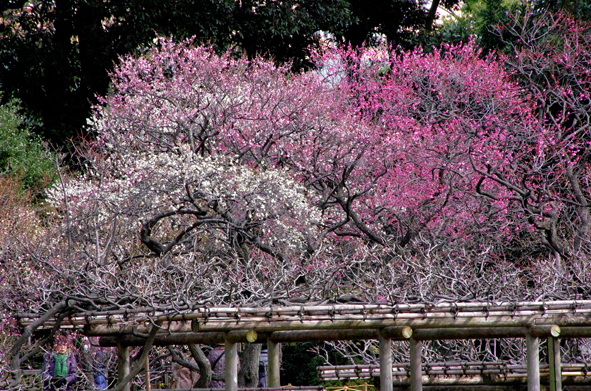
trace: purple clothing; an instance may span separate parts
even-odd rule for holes
[[[54,353],[46,353],[44,356],[44,361],[42,369],[42,378],[44,382],[44,391],[51,391],[56,388],[50,383],[54,376],[55,362]],[[77,362],[76,358],[74,354],[70,353],[66,360],[67,374],[65,378],[67,384],[67,388],[64,388],[68,391],[73,391],[73,386],[77,379]]]
[[[223,347],[216,347],[210,351],[207,357],[211,365],[212,373],[220,375],[223,377],[225,374],[225,352]],[[212,380],[210,384],[210,388],[225,388],[225,381],[221,380]],[[240,370],[240,362],[239,359],[237,363],[238,371]]]

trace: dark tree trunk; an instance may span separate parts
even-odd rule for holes
[[[431,31],[433,27],[434,22],[436,15],[437,10],[440,2],[440,0],[433,0],[429,11],[427,17],[425,28],[427,31]]]
[[[259,363],[262,344],[258,343],[248,343],[246,346],[241,355],[240,364],[240,370],[238,376],[238,387],[257,387],[259,379]]]
[[[212,372],[211,365],[207,357],[203,352],[199,345],[193,344],[188,345],[188,346],[194,359],[199,367],[200,378],[193,386],[196,388],[208,388],[212,379]]]

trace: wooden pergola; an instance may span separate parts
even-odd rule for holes
[[[393,391],[392,340],[408,340],[410,347],[410,384],[413,391],[422,391],[422,341],[430,340],[503,338],[526,338],[526,361],[528,391],[540,391],[540,371],[539,348],[541,338],[548,338],[549,371],[551,390],[562,391],[559,339],[591,337],[591,300],[579,301],[520,302],[484,302],[421,304],[386,304],[380,303],[273,305],[262,307],[218,307],[198,306],[172,309],[166,308],[138,308],[133,310],[91,311],[76,314],[62,322],[61,327],[83,328],[86,335],[99,336],[101,345],[119,347],[119,379],[129,373],[129,346],[142,346],[156,322],[160,327],[152,342],[156,346],[204,343],[224,343],[226,354],[225,381],[227,391],[237,391],[238,342],[266,342],[268,346],[269,368],[269,388],[280,387],[279,364],[279,343],[286,342],[325,341],[375,339],[379,341],[379,353],[380,386],[382,391]],[[26,325],[36,318],[36,314],[22,314],[21,323]],[[55,325],[49,322],[46,327]]]

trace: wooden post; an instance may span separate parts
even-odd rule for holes
[[[411,391],[423,391],[422,382],[422,349],[421,342],[414,339],[415,338],[410,338],[410,377]]]
[[[268,352],[268,377],[269,375],[268,383],[268,387],[273,388],[280,388],[280,351],[281,347],[280,343],[276,343],[268,340],[267,344]]]
[[[238,387],[238,347],[236,342],[225,341],[225,391],[237,391]]]
[[[150,374],[149,359],[150,358],[146,357],[145,364],[145,375],[146,391],[151,391],[151,383]]]
[[[118,385],[126,377],[130,374],[130,349],[128,346],[124,346],[118,345]],[[124,386],[123,391],[131,391],[131,385],[129,382]]]
[[[379,351],[380,373],[380,391],[393,391],[392,370],[392,360],[391,343],[391,339],[384,337],[380,332],[379,339]]]
[[[549,369],[550,381],[550,391],[562,391],[561,374],[561,365],[560,342],[560,338],[549,337],[547,342],[548,344]]]
[[[540,391],[540,383],[539,360],[539,338],[527,334],[526,340],[527,356],[527,377],[528,391]]]

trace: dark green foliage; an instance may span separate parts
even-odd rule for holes
[[[384,34],[393,47],[400,46],[407,47],[409,42],[411,42],[414,35],[425,26],[427,18],[426,2],[422,0],[417,2],[405,0],[374,0],[369,2],[365,0],[350,0],[351,11],[355,17],[355,21],[347,27],[344,33],[344,39],[357,46],[372,39],[375,33]]]
[[[456,10],[458,17],[452,20],[448,20],[443,26],[428,37],[424,37],[424,42],[427,47],[435,46],[439,47],[441,43],[450,43],[457,44],[461,42],[467,42],[472,36],[483,50],[485,54],[492,50],[504,51],[506,48],[506,43],[511,41],[511,37],[505,37],[501,38],[495,30],[495,26],[502,26],[507,24],[512,19],[512,15],[521,15],[527,10],[528,6],[526,2],[515,2],[499,0],[466,0],[460,8]]]
[[[52,156],[47,151],[45,147],[37,136],[31,134],[23,119],[17,112],[18,107],[14,101],[0,107],[0,176],[11,176],[19,186],[21,191],[30,191],[34,197],[38,197],[45,188],[53,182],[56,177],[56,172]]]
[[[370,2],[358,0],[156,0],[37,0],[33,1],[14,0],[0,3],[0,63],[0,86],[6,93],[4,101],[14,98],[20,99],[29,117],[38,119],[43,126],[35,126],[33,130],[56,145],[65,145],[69,139],[84,135],[84,127],[96,95],[107,94],[109,79],[108,73],[119,56],[133,52],[151,43],[156,35],[173,36],[175,40],[194,37],[196,43],[210,42],[219,53],[233,47],[237,54],[245,53],[250,56],[260,53],[272,56],[279,62],[292,61],[296,69],[307,66],[307,47],[314,42],[316,31],[329,31],[337,37],[358,44],[373,36],[374,32],[385,34],[394,45],[412,42],[412,37],[425,23],[426,11],[423,4],[405,0],[375,0]]]
[[[282,360],[280,377],[282,385],[291,384],[295,386],[306,385],[318,385],[319,381],[317,371],[318,366],[323,365],[322,360],[316,353],[311,350],[315,343],[292,343],[290,344],[282,344]]]
[[[260,52],[271,54],[280,62],[293,59],[300,63],[304,58],[305,49],[310,43],[314,32],[324,28],[338,31],[351,20],[346,0],[308,0],[268,1],[265,6],[256,5],[263,2],[248,0],[148,0],[139,2],[132,0],[97,1],[93,0],[41,0],[31,3],[16,0],[4,5],[0,10],[4,17],[0,22],[0,82],[7,95],[6,99],[13,97],[20,99],[30,115],[39,117],[44,126],[35,130],[53,142],[63,145],[70,138],[81,135],[96,94],[103,95],[108,91],[109,73],[118,56],[132,52],[150,43],[156,35],[173,36],[176,40],[195,36],[196,42],[210,42],[219,52],[233,46],[250,55]]]
[[[548,10],[552,12],[556,12],[561,10],[565,11],[574,16],[578,19],[584,21],[591,21],[591,0],[539,0],[534,3],[536,4],[535,8],[539,10]]]

